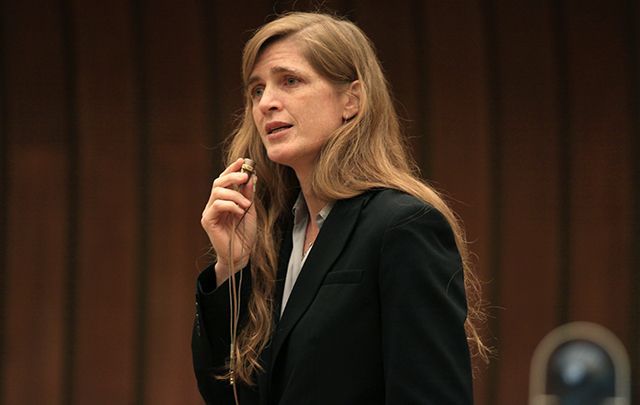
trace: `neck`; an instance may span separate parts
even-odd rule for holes
[[[309,190],[302,186],[302,193],[304,197],[309,213],[311,219],[316,218],[318,214],[327,203],[327,201],[319,198],[313,193]]]
[[[308,186],[301,186],[302,192],[308,211],[308,219],[303,248],[303,254],[306,254],[314,242],[319,232],[319,229],[316,220],[321,209],[325,206],[326,202],[318,198],[312,193],[310,191]]]
[[[311,190],[310,183],[310,173],[305,173],[305,175],[301,175],[300,173],[296,172],[301,189],[303,195],[311,218],[316,218],[321,209],[327,204],[327,201],[317,197]]]

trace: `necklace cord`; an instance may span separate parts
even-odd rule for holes
[[[243,275],[243,269],[239,270],[239,276],[237,282],[233,272],[235,265],[233,254],[235,234],[237,234],[240,227],[242,224],[242,229],[240,233],[244,238],[245,230],[245,224],[244,219],[253,204],[252,202],[233,229],[232,237],[229,240],[229,276],[230,316],[230,340],[229,381],[233,389],[236,405],[239,405],[235,376],[235,372],[237,361],[237,334],[239,321],[241,301],[241,294]],[[244,245],[241,240],[241,257],[244,253]]]
[[[239,275],[237,283],[234,273],[235,263],[233,254],[234,250],[234,243],[236,234],[240,235],[241,250],[240,256],[244,255],[245,244],[243,243],[246,233],[246,223],[244,220],[247,214],[253,205],[253,200],[250,205],[244,212],[236,224],[231,227],[231,232],[229,240],[228,249],[229,294],[230,314],[230,344],[229,367],[229,382],[232,387],[235,403],[239,405],[237,386],[235,378],[235,373],[237,361],[237,336],[240,313],[241,299],[241,294],[243,275],[243,269],[239,270]],[[250,179],[253,172],[255,163],[251,159],[246,159],[242,166],[241,172],[247,173]],[[244,185],[238,187],[239,191]],[[242,226],[242,229],[238,229]]]

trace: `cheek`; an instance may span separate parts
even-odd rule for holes
[[[336,129],[342,122],[342,111],[339,105],[333,97],[327,97],[322,100],[314,100],[313,106],[307,110],[310,111],[309,120],[319,127]]]
[[[334,131],[342,125],[342,112],[334,107],[336,105],[331,105],[324,108],[324,113],[322,117],[317,117],[323,121],[317,124],[325,129],[324,130],[328,135]]]
[[[251,111],[252,111],[252,117],[254,124],[257,127],[255,128],[259,128],[259,112],[256,107],[253,107]]]
[[[264,123],[262,122],[263,118],[262,114],[254,108],[252,111],[252,119],[255,130],[258,135],[261,139],[264,144],[265,140],[261,129],[262,128]]]

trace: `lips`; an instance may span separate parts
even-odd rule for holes
[[[294,125],[284,122],[270,122],[272,123],[268,123],[265,127],[266,133],[269,135],[285,130],[292,127]]]

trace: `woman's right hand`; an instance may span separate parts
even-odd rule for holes
[[[213,183],[211,194],[202,214],[201,224],[208,236],[217,257],[215,268],[217,285],[221,284],[230,276],[248,264],[251,248],[254,244],[256,236],[256,210],[252,203],[254,196],[254,190],[257,177],[253,174],[250,179],[248,174],[240,172],[244,159],[238,159],[225,169]],[[233,237],[233,251],[229,257],[229,244]]]

